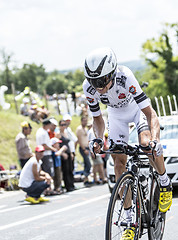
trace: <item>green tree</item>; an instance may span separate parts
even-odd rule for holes
[[[171,93],[177,95],[178,91],[178,57],[177,53],[174,53],[174,44],[176,49],[177,49],[178,39],[178,23],[170,24],[166,23],[165,25],[164,23],[165,28],[162,32],[158,39],[153,38],[145,42],[142,47],[143,53],[143,55],[145,59],[149,64],[152,68],[156,69],[156,73],[155,71],[154,74],[163,73],[168,88]],[[171,33],[173,33],[173,43],[171,43]]]
[[[62,93],[66,90],[68,89],[68,83],[67,79],[66,79],[64,74],[61,74],[57,72],[59,71],[55,71],[48,75],[48,76],[45,82],[44,83],[44,88],[45,88],[47,93],[51,95],[55,93]]]
[[[3,70],[2,68],[1,77],[1,84],[3,84],[7,86],[8,88],[8,92],[10,91],[11,87],[12,78],[12,73],[10,69],[10,64],[12,63],[12,59],[13,53],[8,53],[4,50],[6,49],[2,49],[1,48],[0,53],[2,60],[0,62],[2,66]]]
[[[167,99],[167,95],[170,95],[170,92],[166,82],[164,78],[164,74],[160,72],[159,72],[154,68],[148,67],[144,72],[140,73],[139,77],[141,86],[144,83],[142,82],[147,82],[149,83],[147,87],[144,89],[143,87],[143,89],[146,94],[151,100],[152,105],[154,109],[156,109],[156,105],[155,98],[156,96],[160,101],[160,96],[162,96],[163,97],[166,110],[167,113],[169,113],[169,107]],[[163,112],[162,113],[163,115]]]
[[[84,80],[84,74],[82,70],[81,69],[77,69],[76,71],[72,73],[73,72],[70,72],[66,74],[65,73],[65,77],[68,81],[68,89],[67,89],[69,93],[74,92],[72,91],[77,92],[81,92],[82,90],[82,84]]]
[[[22,68],[23,69],[18,69],[14,75],[15,79],[14,81],[15,83],[16,89],[20,91],[23,91],[26,86],[29,86],[32,91],[42,94],[44,89],[44,83],[47,77],[47,73],[45,71],[45,67],[44,69],[43,65],[37,66],[37,65],[33,63],[34,64],[24,64]]]

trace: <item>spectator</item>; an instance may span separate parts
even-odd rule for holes
[[[1,163],[0,166],[0,190],[2,188],[7,189],[8,187],[8,179],[5,179],[4,181],[3,176],[6,177],[7,173],[6,174],[5,169]],[[3,173],[4,170],[5,173]]]
[[[48,132],[49,127],[50,129],[51,123],[50,119],[44,119],[42,125],[43,123],[43,126],[37,130],[36,135],[36,139],[37,145],[41,145],[45,148],[44,155],[42,159],[42,170],[46,172],[53,178],[54,176],[54,165],[52,157],[52,151],[56,152],[58,150],[51,146],[50,138]],[[54,195],[58,194],[57,192],[52,190],[51,187],[45,191],[45,195],[48,196],[50,195]]]
[[[59,143],[63,142],[62,141],[55,137],[51,138],[51,145],[58,150],[56,152],[52,151],[52,156],[54,164],[54,171],[55,173],[53,178],[54,182],[54,190],[58,192],[58,193],[62,193],[63,192],[62,189],[61,182],[62,178],[61,161],[61,155],[67,150],[67,146],[63,145],[60,149]]]
[[[29,111],[28,106],[29,100],[26,96],[24,99],[23,97],[23,102],[20,106],[20,113],[24,116],[28,116],[29,115]]]
[[[51,177],[54,177],[54,168],[52,156],[52,151],[56,151],[58,150],[51,146],[50,138],[48,133],[48,129],[50,128],[51,123],[49,119],[44,119],[42,125],[43,123],[43,126],[37,130],[36,135],[36,141],[37,145],[43,145],[43,146],[45,149],[44,154],[42,160],[42,170],[43,170],[48,173]]]
[[[40,106],[38,109],[38,118],[42,120],[48,118],[50,114],[50,113],[47,108],[46,109],[44,105],[41,101]]]
[[[91,154],[91,156],[93,163],[93,171],[94,179],[94,183],[98,184],[103,183],[103,184],[107,182],[105,177],[104,170],[103,162],[102,157],[98,154],[95,156]],[[95,139],[95,137],[92,126],[92,125],[91,121],[88,125],[89,129],[90,128],[88,132],[88,140],[90,141],[94,139]],[[99,174],[99,179],[97,178],[97,174]]]
[[[50,139],[54,137],[55,137],[55,130],[58,124],[57,120],[53,118],[50,118],[51,125],[49,127],[48,132]]]
[[[30,124],[26,121],[25,121],[21,123],[22,131],[16,136],[15,140],[17,153],[18,153],[19,163],[20,161],[21,168],[23,168],[26,163],[33,155],[32,151],[29,145],[29,141],[27,137],[27,136],[31,134],[32,128]]]
[[[68,139],[70,140],[69,145],[69,146],[71,153],[71,157],[73,161],[73,169],[74,167],[74,162],[75,154],[75,150],[77,143],[77,138],[75,134],[73,132],[69,126],[70,126],[72,118],[69,114],[65,114],[63,117],[64,122],[65,120],[66,126],[65,131],[66,131]]]
[[[110,154],[106,153],[101,155],[104,165],[104,169],[105,177],[107,177],[107,173],[106,169],[107,161],[109,158]],[[103,150],[105,151],[109,149],[108,135],[108,131],[105,131],[104,134],[104,141]]]
[[[41,160],[43,156],[43,154],[45,150],[43,146],[41,145],[40,145],[35,148],[35,156],[31,157],[27,164],[24,167],[21,172],[19,182],[19,186],[23,191],[27,193],[25,201],[35,204],[42,202],[46,202],[50,200],[49,199],[42,197],[41,196],[41,195],[45,189],[49,187],[51,182],[51,178],[49,174],[41,170],[41,166],[42,162]]]
[[[29,112],[29,116],[32,121],[34,121],[39,124],[41,120],[42,121],[43,120],[39,118],[38,113],[38,106],[36,104],[32,104],[30,109]]]
[[[84,177],[85,175],[84,181],[84,185],[87,186],[91,185],[91,184],[88,179],[88,177],[90,174],[91,165],[89,155],[89,144],[87,132],[87,127],[86,129],[87,123],[87,119],[86,117],[82,117],[81,120],[81,125],[77,127],[76,134],[78,138],[79,148],[80,154],[82,155],[84,162]]]
[[[73,169],[73,164],[72,162],[70,149],[68,144],[70,141],[68,138],[68,136],[65,130],[66,126],[67,126],[65,121],[64,120],[60,120],[59,124],[60,134],[62,142],[60,145],[60,147],[66,145],[67,149],[62,155],[61,158],[62,168],[63,178],[66,190],[69,192],[75,190],[74,182]]]

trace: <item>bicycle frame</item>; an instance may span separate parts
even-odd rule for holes
[[[117,181],[111,196],[110,202],[108,208],[107,218],[106,225],[106,239],[109,240],[113,239],[123,231],[124,227],[135,227],[135,239],[139,239],[143,235],[148,232],[149,239],[154,240],[161,240],[164,232],[165,218],[165,214],[159,212],[158,203],[159,195],[159,181],[156,173],[153,168],[149,163],[149,173],[148,182],[149,190],[146,196],[144,190],[141,180],[140,175],[142,166],[146,166],[150,160],[148,158],[146,162],[141,158],[141,155],[145,155],[147,156],[152,155],[154,162],[153,150],[152,153],[146,153],[139,150],[151,151],[152,150],[141,146],[137,146],[133,147],[127,144],[123,146],[117,145],[111,150],[102,152],[102,153],[117,154],[125,154],[132,157],[128,161],[128,165],[130,165],[127,172],[123,173]],[[127,221],[127,219],[124,215],[124,203],[126,207],[130,206],[130,195],[131,197],[131,207],[130,211],[132,215],[131,217],[131,221]],[[116,234],[114,234],[114,238],[111,238],[112,230],[114,233],[116,229]],[[116,201],[116,199],[120,201],[117,208]],[[117,210],[115,212],[115,204]],[[116,228],[112,228],[115,224]],[[120,230],[117,232],[117,227]],[[142,231],[147,228],[147,231]]]
[[[133,200],[133,211],[136,206],[137,189],[139,188],[140,195],[141,197],[141,204],[142,206],[141,210],[142,218],[142,227],[143,229],[147,229],[151,226],[153,225],[152,219],[150,219],[150,216],[148,212],[147,205],[149,201],[150,197],[151,189],[151,185],[154,178],[157,182],[157,178],[155,175],[153,168],[149,163],[149,172],[148,185],[149,189],[147,198],[145,199],[144,200],[143,193],[143,192],[139,178],[140,166],[141,165],[143,164],[144,165],[142,161],[138,155],[136,158],[132,157],[128,162],[132,163],[131,164],[131,171],[130,171],[134,177],[134,181]]]

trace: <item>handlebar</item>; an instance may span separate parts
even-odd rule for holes
[[[132,146],[124,142],[124,144],[113,144],[115,145],[108,150],[104,151],[103,150],[99,153],[102,154],[106,154],[104,153],[113,154],[125,154],[129,156],[136,156],[140,155],[153,156],[153,150],[151,154],[150,152],[148,153],[142,151],[149,151],[153,149],[149,146],[143,147],[145,146],[139,145]]]

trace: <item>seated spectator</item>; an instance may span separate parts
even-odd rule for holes
[[[40,106],[38,109],[38,118],[42,120],[48,118],[50,114],[50,113],[47,108],[46,109],[44,105],[41,101]]]
[[[31,120],[36,122],[37,123],[41,123],[39,122],[43,120],[39,118],[38,113],[38,108],[36,104],[32,105],[31,106],[31,107],[29,111],[29,116]]]
[[[57,150],[56,152],[52,151],[52,156],[54,163],[54,178],[53,176],[54,184],[54,190],[60,193],[64,192],[62,190],[61,182],[62,180],[61,160],[61,157],[66,150],[67,150],[67,146],[63,145],[60,149],[59,143],[62,143],[62,141],[55,137],[53,138],[51,138],[51,145]]]
[[[28,103],[29,105],[29,100],[26,96],[24,99],[23,97],[23,102],[20,106],[20,113],[24,116],[28,116],[29,114]]]
[[[27,137],[27,136],[31,134],[32,128],[30,124],[26,121],[25,121],[21,123],[22,131],[17,135],[15,140],[16,146],[17,151],[21,168],[23,168],[26,163],[30,158],[33,154],[30,146],[29,145],[29,141]]]
[[[51,178],[49,174],[41,170],[41,166],[42,162],[41,160],[43,156],[45,149],[42,145],[40,145],[35,148],[35,156],[31,157],[22,170],[20,176],[19,182],[19,186],[23,191],[27,193],[25,201],[35,204],[42,202],[46,202],[50,200],[49,199],[42,197],[41,196],[41,195],[45,189],[47,189],[50,185],[52,179]]]

